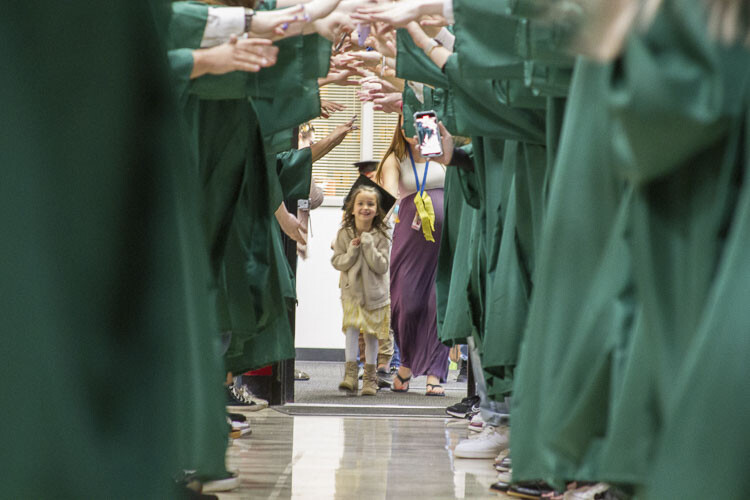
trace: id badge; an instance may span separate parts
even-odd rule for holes
[[[411,228],[416,231],[417,231],[421,230],[422,222],[419,213],[415,213],[415,216],[413,221],[411,225]]]

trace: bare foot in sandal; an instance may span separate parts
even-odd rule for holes
[[[432,375],[428,375],[427,380],[426,387],[426,391],[425,395],[430,396],[445,396],[445,392],[444,388],[440,384],[440,379],[437,377]]]
[[[392,380],[391,391],[394,392],[407,392],[409,389],[409,383],[412,377],[411,370],[402,366],[401,365]]]

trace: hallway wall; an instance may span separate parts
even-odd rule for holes
[[[330,262],[332,255],[331,245],[340,226],[342,213],[341,208],[343,197],[327,196],[323,206],[311,212],[311,236],[309,240],[307,260],[298,259],[297,270],[297,287],[298,303],[296,321],[296,333],[295,348],[344,349],[344,337],[341,331],[342,314],[338,284],[339,273],[332,266]]]

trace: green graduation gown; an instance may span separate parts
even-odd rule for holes
[[[185,437],[207,422],[183,415],[185,394],[201,394],[185,383],[196,341],[215,329],[205,295],[207,264],[196,206],[197,192],[169,82],[163,48],[158,39],[148,3],[140,1],[114,5],[104,11],[75,0],[67,3],[43,2],[13,7],[2,18],[0,59],[8,69],[0,77],[2,110],[14,120],[0,124],[2,233],[3,321],[2,351],[5,363],[3,388],[2,467],[6,475],[3,494],[13,498],[167,498],[173,496],[171,476],[181,468],[200,464],[184,460],[198,449],[180,449],[199,445]],[[222,409],[219,372],[215,381],[208,376],[198,384],[208,389],[201,404]],[[226,427],[218,433],[220,445],[226,446]],[[63,51],[50,51],[50,46],[64,47]],[[209,340],[206,353],[217,346]],[[53,417],[42,408],[54,408]]]

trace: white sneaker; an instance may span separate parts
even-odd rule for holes
[[[507,427],[498,427],[486,426],[484,430],[477,436],[473,439],[467,439],[460,442],[455,448],[454,452],[455,458],[470,458],[493,459],[504,449],[508,448],[509,444],[509,437]]]
[[[573,490],[567,491],[564,496],[564,500],[593,500],[603,493],[604,493],[610,489],[609,485],[605,483],[598,483]]]
[[[481,413],[476,413],[471,419],[468,427],[470,431],[476,432],[480,432],[484,429],[485,423],[481,417]]]
[[[248,422],[237,422],[227,419],[229,424],[231,428],[234,433],[239,433],[240,437],[251,434],[252,431]]]
[[[232,473],[229,477],[223,479],[219,479],[202,483],[201,493],[209,493],[229,491],[235,489],[240,486],[240,481],[239,477],[236,473]]]

